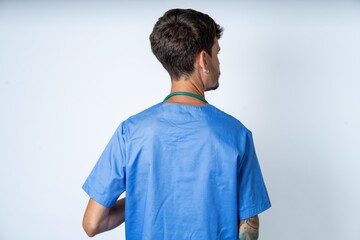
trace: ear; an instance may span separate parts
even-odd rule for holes
[[[207,61],[207,55],[206,51],[202,50],[204,51],[201,51],[198,55],[198,63],[201,69],[199,69],[205,72],[207,71],[208,64]]]

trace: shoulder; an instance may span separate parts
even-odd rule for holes
[[[226,126],[232,128],[240,130],[246,132],[250,132],[250,130],[239,120],[233,116],[227,113],[212,105],[209,105],[209,109],[211,113],[210,113],[213,120],[218,122],[218,125]]]
[[[146,117],[155,116],[161,111],[161,103],[158,103],[154,105],[150,107],[149,107],[142,111],[136,114],[131,116],[127,119],[126,118],[125,122],[142,121],[146,120],[148,118]]]
[[[161,105],[162,104],[158,103],[140,112],[129,117],[124,121],[120,124],[119,130],[121,129],[122,133],[125,133],[130,131],[130,129],[144,129],[149,126],[151,126],[154,121],[154,118],[160,114],[161,110]]]

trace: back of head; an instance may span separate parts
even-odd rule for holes
[[[154,54],[164,67],[169,73],[172,79],[179,79],[182,75],[189,76],[193,72],[195,59],[197,54],[204,50],[211,56],[211,51],[215,38],[220,38],[223,30],[213,19],[206,14],[190,9],[173,9],[166,12],[156,23],[150,36],[151,47]]]

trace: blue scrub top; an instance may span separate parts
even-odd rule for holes
[[[258,214],[270,207],[270,202],[255,151],[251,132],[235,118],[208,104],[204,106],[192,106],[168,103],[160,103],[122,122],[115,132],[83,186],[88,195],[96,201],[106,207],[112,207],[120,195],[126,190],[125,224],[127,240],[196,239],[229,239],[233,240],[238,239],[238,221]]]

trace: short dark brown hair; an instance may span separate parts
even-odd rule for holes
[[[211,52],[215,37],[220,38],[223,30],[211,17],[206,14],[190,9],[171,9],[158,19],[150,36],[151,50],[164,67],[169,73],[172,79],[178,79],[183,75],[189,75],[193,72],[195,59],[197,54],[204,50],[211,56]]]

